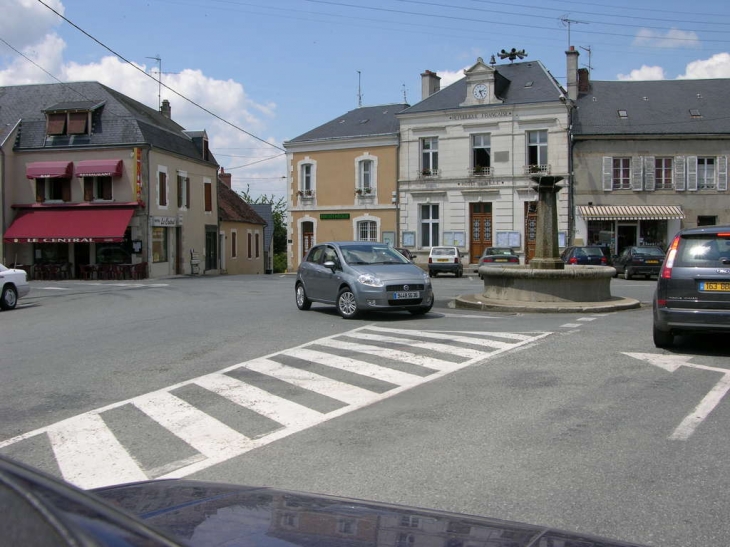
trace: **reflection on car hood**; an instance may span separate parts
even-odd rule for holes
[[[282,547],[288,545],[311,546],[327,546],[460,545],[485,545],[484,538],[490,538],[489,544],[514,547],[537,547],[577,545],[584,547],[627,547],[636,545],[520,523],[364,501],[261,488],[182,480],[161,480],[98,489],[93,492],[110,502],[136,515],[152,526],[197,546],[249,545]]]

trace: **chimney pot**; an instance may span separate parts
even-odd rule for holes
[[[162,104],[160,108],[160,112],[161,112],[163,116],[168,117],[166,118],[171,119],[171,106],[169,100],[166,99],[162,101]]]

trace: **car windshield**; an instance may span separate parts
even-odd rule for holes
[[[604,255],[602,250],[598,247],[585,247],[577,250],[579,251],[579,255],[581,250],[587,256],[596,256],[603,257]]]
[[[348,245],[340,247],[341,252],[346,263],[352,265],[392,264],[402,264],[410,262],[404,256],[391,247],[384,245],[361,244],[357,245]]]

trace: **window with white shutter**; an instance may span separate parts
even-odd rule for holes
[[[603,157],[602,164],[602,183],[603,191],[611,191],[613,187],[612,185],[613,175],[613,157]]]
[[[685,157],[681,156],[674,157],[674,187],[676,191],[684,191],[686,188],[686,179],[685,175],[686,169],[686,161]]]
[[[640,156],[635,156],[631,158],[631,189],[634,191],[643,191],[643,158]]]
[[[727,191],[727,181],[728,177],[727,168],[727,156],[719,156],[717,159],[717,191]]]
[[[650,191],[655,191],[655,156],[644,156],[644,186],[645,190]]]

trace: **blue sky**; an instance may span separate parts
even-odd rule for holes
[[[221,122],[163,87],[161,96],[171,101],[173,118],[187,129],[207,129],[213,151],[222,166],[233,174],[234,189],[249,189],[252,195],[284,196],[286,167],[281,144],[358,106],[358,85],[363,106],[407,101],[412,105],[420,99],[420,74],[427,69],[442,75],[442,87],[463,76],[462,71],[481,57],[486,61],[502,49],[525,49],[529,60],[542,62],[561,84],[565,84],[565,51],[570,43],[580,51],[580,66],[591,66],[593,80],[701,78],[730,78],[730,9],[726,1],[706,0],[693,11],[690,4],[676,0],[621,0],[608,6],[595,2],[521,0],[512,3],[479,0],[0,0],[0,85],[97,80],[155,108],[158,104],[158,84],[143,73],[157,77],[158,61],[151,57],[161,57],[162,82],[230,123]],[[136,70],[111,53],[110,49],[136,65]],[[49,7],[60,13],[78,28],[58,16]]]

